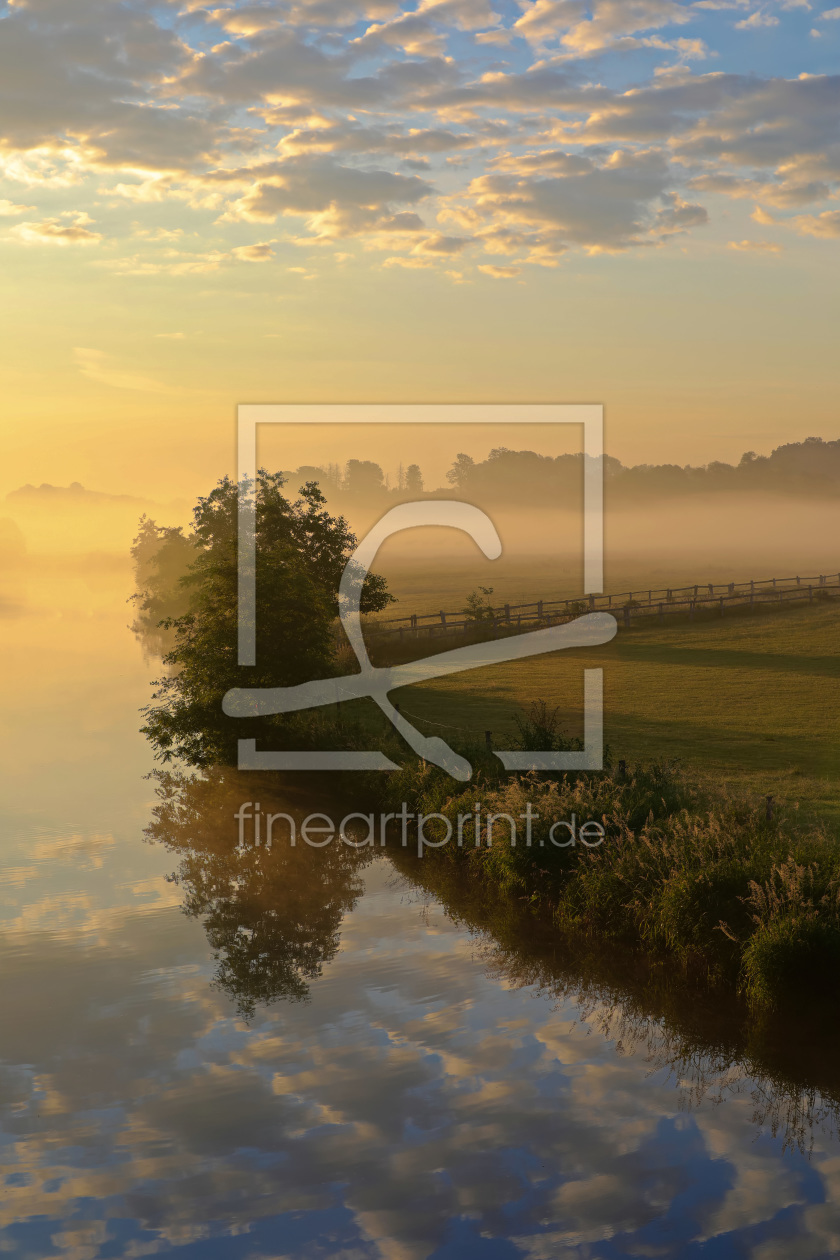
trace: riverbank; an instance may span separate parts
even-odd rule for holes
[[[840,994],[840,848],[831,832],[818,821],[799,821],[794,811],[767,816],[766,805],[693,783],[681,769],[663,763],[549,778],[539,775],[499,777],[471,751],[479,766],[476,781],[464,791],[437,768],[416,763],[389,777],[385,792],[389,809],[403,805],[426,816],[424,862],[457,864],[471,878],[514,900],[525,900],[551,916],[556,925],[611,942],[630,941],[670,960],[687,974],[734,986],[753,1008],[768,1008],[792,1000],[836,1000]],[[604,833],[589,828],[582,837],[580,823],[596,821]]]

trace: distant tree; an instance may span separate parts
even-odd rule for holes
[[[181,584],[188,594],[188,611],[163,623],[174,635],[175,645],[163,659],[171,671],[157,682],[153,702],[144,711],[146,723],[143,729],[162,761],[177,757],[197,766],[235,762],[237,739],[255,737],[265,719],[243,720],[226,718],[221,709],[222,696],[231,688],[287,686],[335,673],[335,639],[331,628],[338,611],[339,580],[357,542],[344,519],[328,515],[323,494],[314,482],[303,486],[301,498],[293,502],[283,496],[283,476],[259,471],[256,487],[256,667],[240,667],[237,663],[237,569],[238,486],[225,477],[194,509],[193,562]],[[368,574],[362,593],[362,611],[379,611],[393,600],[382,577]]]
[[[374,461],[349,459],[346,466],[343,488],[346,494],[361,498],[382,494],[385,488],[384,474],[382,468]]]
[[[420,467],[416,464],[410,464],[405,472],[405,489],[407,493],[414,495],[418,495],[423,493],[424,487],[422,473]]]
[[[462,489],[466,486],[475,467],[475,460],[467,454],[459,453],[446,475],[448,481],[457,488]]]

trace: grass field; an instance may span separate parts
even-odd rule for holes
[[[599,649],[565,652],[459,675],[392,694],[422,731],[453,740],[483,737],[484,730],[492,730],[495,747],[508,748],[518,710],[538,699],[560,708],[567,733],[582,735],[583,668],[601,667],[604,671],[606,741],[615,760],[678,759],[699,776],[762,796],[771,792],[779,802],[840,822],[840,604],[833,601],[823,606],[747,613],[689,623],[685,617],[620,630],[614,642]]]

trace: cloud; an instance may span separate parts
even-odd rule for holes
[[[733,198],[757,199],[780,208],[791,208],[822,200],[830,196],[830,186],[825,182],[813,180],[805,183],[782,181],[766,176],[747,178],[726,174],[697,176],[688,182],[690,188],[702,191],[722,193]]]
[[[754,241],[745,239],[740,241],[730,241],[727,247],[733,250],[744,252],[755,252],[772,253],[777,254],[781,252],[782,248],[779,244],[765,241]]]
[[[756,11],[747,18],[740,21],[735,24],[735,28],[741,30],[746,30],[779,26],[779,20],[776,16],[760,11]]]
[[[835,239],[840,237],[840,211],[827,211],[817,215],[797,216],[792,220],[792,224],[800,234],[826,239]]]
[[[414,246],[413,253],[428,253],[446,256],[450,256],[459,254],[472,243],[474,238],[450,236],[438,233],[433,236],[425,239]]]
[[[612,47],[638,46],[640,41],[633,38],[640,33],[670,25],[682,25],[692,20],[693,16],[689,7],[666,0],[591,0],[587,5],[580,0],[532,0],[513,27],[515,33],[540,46],[557,41],[567,53],[579,56],[591,56]]]
[[[734,73],[692,74],[685,63],[717,55],[711,25],[689,30],[710,10],[732,11],[743,29],[764,28],[768,40],[788,4],[702,0],[521,0],[517,10],[485,0],[421,0],[410,8],[391,0],[270,0],[205,8],[196,0],[154,7],[89,0],[18,0],[6,14],[0,46],[0,173],[31,188],[71,188],[101,206],[103,198],[130,204],[139,219],[131,231],[145,246],[175,241],[193,227],[160,227],[158,206],[177,207],[180,216],[214,215],[212,245],[197,217],[199,249],[137,256],[110,238],[107,264],[123,275],[190,275],[272,258],[268,243],[240,246],[234,224],[296,221],[290,240],[324,245],[360,237],[366,252],[431,254],[464,248],[428,242],[481,237],[489,250],[549,266],[567,249],[601,253],[651,245],[701,229],[709,214],[695,199],[702,190],[791,210],[814,207],[840,193],[840,76],[800,74],[786,78]],[[20,243],[98,244],[104,230],[56,212],[40,221],[10,193],[0,214],[31,217],[5,237]],[[612,72],[619,58],[645,50],[666,65]],[[517,57],[502,63],[497,50],[511,41]],[[594,56],[604,56],[605,73],[588,70]],[[428,176],[429,159],[438,156],[442,171]],[[457,225],[449,238],[432,224]]]
[[[514,266],[501,266],[494,264],[480,264],[477,269],[483,273],[496,279],[509,279],[517,277],[521,274],[521,268]]]
[[[275,242],[265,242],[236,247],[231,250],[231,256],[239,261],[250,262],[260,262],[267,261],[273,257],[275,252],[270,246]]]
[[[16,204],[7,199],[0,199],[0,217],[10,217],[19,215],[26,212],[33,211],[36,207],[19,204]]]
[[[12,234],[22,241],[29,243],[43,243],[61,246],[88,246],[100,243],[103,238],[101,233],[90,230],[89,225],[94,221],[84,212],[67,212],[62,217],[37,221],[29,221],[16,225],[12,230]]]
[[[96,349],[78,347],[73,350],[74,359],[81,374],[94,382],[118,389],[141,392],[162,393],[171,393],[170,387],[146,376],[123,371],[110,367],[108,356],[103,352]]]
[[[701,208],[678,205],[668,190],[670,174],[666,157],[659,151],[649,150],[634,154],[617,150],[600,161],[559,152],[542,154],[537,174],[534,166],[526,161],[525,171],[492,173],[475,179],[469,187],[470,203],[454,215],[466,226],[478,226],[481,220],[523,232],[523,245],[531,240],[529,229],[537,229],[534,241],[550,252],[552,241],[558,253],[573,243],[591,252],[613,252],[648,243],[649,234],[673,231],[678,225],[678,209],[686,219],[685,227],[705,221]],[[664,197],[670,203],[661,218],[654,212],[654,204]]]
[[[377,232],[419,230],[423,224],[415,214],[400,214],[396,207],[421,201],[431,193],[431,185],[417,176],[408,176],[381,169],[362,169],[341,164],[331,157],[301,155],[261,168],[261,175],[243,196],[231,205],[228,216],[254,222],[275,222],[279,216],[299,215],[305,218],[308,228],[314,236],[327,239]]]

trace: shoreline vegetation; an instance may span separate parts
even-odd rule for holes
[[[734,988],[755,1011],[793,1001],[840,999],[840,850],[825,824],[777,811],[768,819],[766,809],[733,792],[698,785],[680,766],[658,763],[559,775],[498,773],[479,747],[458,749],[480,765],[477,782],[458,790],[441,770],[418,762],[388,777],[383,804],[393,809],[405,800],[414,811],[443,817],[425,823],[425,834],[432,840],[444,838],[447,824],[481,805],[482,812],[521,818],[529,805],[535,816],[529,845],[519,835],[514,845],[505,826],[478,846],[471,839],[424,851],[423,863],[460,869],[464,877],[490,887],[496,896],[521,901],[549,918],[560,931],[645,950],[677,967],[687,977]],[[568,830],[553,844],[548,836],[553,821],[573,816],[602,823],[606,837],[600,845],[568,844]]]

